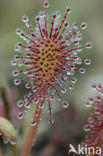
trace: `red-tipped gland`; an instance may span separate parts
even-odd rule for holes
[[[19,100],[17,103],[17,105],[19,108],[23,107],[23,100]]]
[[[67,28],[69,24],[68,22],[65,22],[65,28]]]
[[[73,44],[78,45],[79,43],[78,39],[77,41],[76,39],[73,43]]]
[[[91,60],[88,58],[87,57],[84,61],[84,62],[86,65],[90,65],[91,64]]]
[[[58,27],[56,27],[55,29],[56,33],[58,31]]]
[[[24,46],[22,44],[22,43],[19,42],[17,45],[20,47]]]
[[[15,79],[14,82],[15,85],[19,85],[21,82],[21,80],[19,79]]]
[[[96,89],[96,83],[94,83],[90,86],[95,89]]]
[[[35,18],[37,23],[39,23],[40,19],[40,17],[38,16]]]
[[[83,74],[85,73],[85,68],[80,68],[79,71],[82,75]]]
[[[82,22],[81,26],[79,27],[82,29],[86,29],[87,27],[87,23],[86,22]]]
[[[17,28],[16,30],[16,34],[19,35],[21,34],[21,29]]]
[[[71,7],[68,7],[67,5],[66,9],[66,13],[68,13],[68,15],[71,11]]]
[[[21,33],[20,36],[23,37],[26,35],[23,33]]]
[[[56,14],[54,12],[53,14],[53,19],[55,19],[56,18]]]
[[[18,119],[22,119],[24,115],[23,112],[19,112],[18,115]]]
[[[19,75],[19,71],[18,70],[14,70],[12,73],[13,76],[18,76]]]
[[[49,2],[46,0],[44,2],[44,7],[47,8],[49,7]]]
[[[63,101],[62,104],[63,102],[63,106],[64,108],[68,108],[69,106],[69,105],[68,101]]]
[[[91,48],[92,47],[92,43],[91,42],[87,42],[89,43],[86,43],[86,46],[85,44],[86,48]]]
[[[15,54],[14,59],[18,60],[20,57],[21,56],[16,55]]]
[[[61,22],[63,25],[65,21],[63,20]]]
[[[44,108],[44,103],[39,103],[39,108],[43,108],[42,109]]]
[[[32,35],[30,36],[35,37],[35,34],[33,33],[30,34]]]
[[[24,15],[22,18],[22,21],[26,23],[27,21],[28,23],[28,17]]]
[[[36,126],[36,120],[32,119],[31,124],[31,126]]]

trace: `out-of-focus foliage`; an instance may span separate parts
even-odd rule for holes
[[[0,132],[2,135],[4,139],[4,142],[9,142],[9,140],[11,144],[15,144],[16,136],[16,131],[11,123],[6,119],[2,117],[0,117]]]

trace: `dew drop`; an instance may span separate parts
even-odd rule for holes
[[[100,111],[98,107],[96,105],[94,108],[95,113],[98,114],[100,113]]]
[[[63,102],[63,106],[64,108],[68,108],[69,106],[69,105],[68,101],[63,101],[62,104]]]
[[[85,73],[85,68],[80,68],[79,71],[82,75],[83,74]]]
[[[96,83],[94,83],[90,86],[94,89],[96,89],[97,85],[96,87]]]
[[[53,123],[54,125],[54,120],[52,119],[51,119],[47,122],[52,125]]]
[[[36,126],[36,120],[34,119],[32,119],[31,124],[31,126]]]
[[[100,82],[97,87],[99,89],[103,89],[103,86]]]
[[[68,28],[69,26],[69,22],[65,21],[65,27]]]
[[[77,81],[78,80],[74,77],[71,78],[71,83],[76,83]]]
[[[63,94],[66,93],[67,89],[66,88],[62,88],[61,91]]]
[[[85,104],[85,107],[88,107],[86,108],[91,107],[91,104],[89,100],[87,100]]]
[[[38,16],[36,16],[35,19],[37,23],[40,21],[40,17]]]
[[[17,55],[15,55],[14,58],[16,60],[18,60],[20,57]]]
[[[95,120],[91,117],[88,118],[88,123],[93,123],[94,121]]]
[[[21,42],[18,42],[17,45],[18,47],[22,47],[23,46]]]
[[[52,15],[54,20],[56,17],[56,13],[52,13],[54,14]]]
[[[55,96],[53,95],[51,95],[50,98],[51,100],[55,100]]]
[[[18,70],[14,70],[12,73],[13,76],[18,76],[19,75],[19,71]]]
[[[90,131],[89,125],[87,124],[86,123],[83,127],[83,130],[86,131]]]
[[[71,75],[70,71],[65,72],[68,74],[66,75]]]
[[[69,84],[69,89],[73,89],[73,84]]]
[[[90,102],[94,102],[94,97],[92,96],[89,97]]]
[[[49,7],[49,3],[48,0],[45,0],[44,3],[44,7],[47,8]]]
[[[87,23],[86,22],[82,22],[81,25],[81,29],[86,29],[87,27]]]
[[[91,59],[87,58],[84,60],[84,62],[86,65],[90,65],[91,63]]]
[[[18,115],[18,119],[22,119],[24,115],[24,113],[23,112],[19,112]]]
[[[29,102],[25,102],[25,106],[24,104],[25,108],[29,109],[30,107],[30,103]]]
[[[23,105],[23,100],[20,100],[17,102],[17,105],[20,109]]]
[[[76,38],[73,43],[75,44],[73,45],[78,45],[79,44],[79,40]]]
[[[42,109],[44,108],[44,103],[39,103],[39,108],[43,108]]]
[[[13,140],[10,140],[10,144],[15,145],[16,144],[16,140],[15,139],[11,139]]]
[[[22,18],[23,23],[24,22],[28,22],[28,18],[25,14]]]
[[[19,85],[21,82],[21,80],[19,79],[15,79],[14,82],[15,85]]]
[[[91,48],[92,47],[92,43],[90,42],[89,42],[85,44],[86,49],[87,48]]]
[[[22,31],[20,30],[22,29],[17,28],[16,30],[16,34],[19,35],[20,35]]]
[[[15,60],[11,60],[11,65],[16,66],[16,64],[17,64]]]
[[[101,101],[102,100],[100,95],[97,95],[96,97],[97,101]]]
[[[32,88],[31,87],[31,83],[26,83],[26,86],[24,86],[28,89]]]
[[[6,144],[9,142],[9,138],[4,138],[3,142]]]
[[[31,24],[27,22],[26,23],[26,27],[31,28]],[[28,43],[31,43],[31,41],[28,41]]]
[[[71,7],[69,6],[66,7],[66,12],[69,14],[71,11]]]
[[[71,70],[73,70],[75,69],[75,65],[73,65],[75,64],[71,65],[70,69],[71,67]]]
[[[33,92],[35,93],[37,90],[36,86],[33,86],[32,89]]]
[[[37,104],[39,101],[40,100],[36,97],[35,99],[34,97],[34,102]]]

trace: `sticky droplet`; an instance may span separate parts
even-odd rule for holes
[[[69,106],[69,105],[68,101],[63,101],[62,104],[63,102],[63,106],[64,108],[68,108]]]

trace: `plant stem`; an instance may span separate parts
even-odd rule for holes
[[[35,121],[36,119],[36,125],[35,126],[31,125],[28,133],[26,139],[23,150],[21,156],[30,156],[31,148],[32,150],[32,145],[34,144],[36,137],[38,127],[41,115],[42,111],[43,108],[39,107],[37,111],[36,117],[34,113],[33,118]]]
[[[1,152],[0,151],[0,156],[3,156]]]

